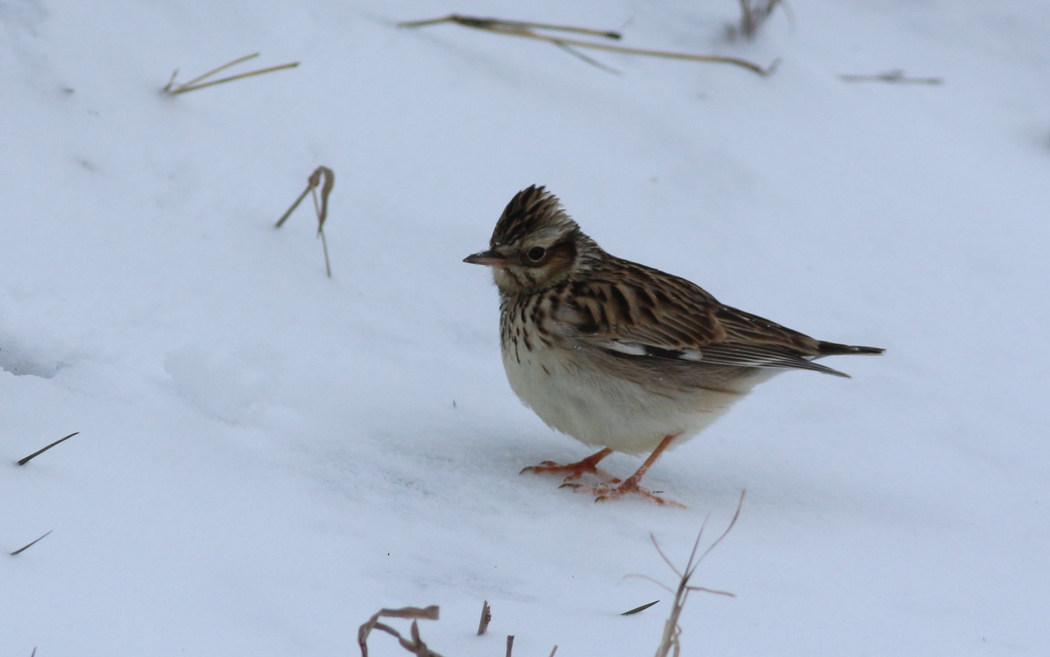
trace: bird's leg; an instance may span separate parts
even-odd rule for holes
[[[640,481],[657,459],[662,453],[678,435],[666,435],[638,470],[615,489],[621,495],[630,492],[638,492],[642,490],[638,485]]]
[[[568,482],[580,479],[584,473],[598,473],[597,464],[613,452],[611,448],[605,448],[578,462],[562,465],[549,461],[545,461],[535,466],[530,466],[523,469],[520,474],[531,472],[536,474],[543,473],[568,473],[564,481]],[[612,479],[613,483],[618,483],[619,479]]]
[[[666,500],[639,485],[640,481],[661,454],[680,434],[666,435],[637,471],[617,486],[612,486],[603,484],[592,488],[576,487],[576,491],[584,491],[591,492],[596,495],[595,502],[617,499],[629,493],[636,493],[654,501],[661,505],[666,504],[685,508],[677,502]]]

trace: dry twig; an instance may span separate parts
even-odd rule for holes
[[[173,87],[178,68],[174,71],[168,83],[162,90],[167,95],[176,95],[218,84],[281,70],[297,67],[299,62],[290,63],[248,72],[212,81],[203,82],[208,78],[222,71],[241,63],[259,56],[259,52],[233,60],[185,83]]]
[[[577,33],[592,36],[598,36],[618,40],[622,38],[621,34],[617,32],[577,27],[489,18],[480,18],[451,14],[447,16],[435,19],[403,22],[398,24],[398,27],[419,27],[447,22],[454,22],[465,26],[494,31],[524,31],[536,29]]]
[[[508,635],[506,643],[506,657],[512,657],[512,652],[514,640],[514,635]]]
[[[661,601],[658,600],[638,606],[619,615],[623,616],[634,615],[651,607],[660,602]]]
[[[327,216],[328,197],[334,186],[334,172],[326,166],[319,166],[309,177],[307,187],[276,223],[275,227],[280,228],[303,200],[311,192],[318,220],[318,235],[322,241],[325,259],[327,276],[331,279],[331,272],[330,263],[326,240],[323,229]],[[320,202],[319,203],[316,189],[321,184]],[[321,186],[322,176],[324,181]]]
[[[943,84],[944,80],[942,78],[928,77],[907,77],[900,68],[873,75],[850,75],[846,74],[838,76],[841,80],[851,82],[882,82],[900,84],[915,84],[938,85]]]
[[[51,533],[54,530],[49,530],[48,532],[26,545],[10,553],[11,556],[16,556],[31,547]]]
[[[54,442],[18,461],[17,464],[21,467],[37,456],[80,433],[78,432],[74,432]]]
[[[680,571],[672,564],[658,544],[654,536],[650,534],[651,539],[661,557],[679,578],[679,585],[675,591],[648,576],[638,576],[653,582],[674,594],[673,608],[664,628],[660,643],[656,652],[656,657],[665,657],[673,651],[676,657],[680,654],[680,646],[679,637],[682,631],[678,623],[679,617],[690,592],[697,591],[735,597],[733,593],[688,584],[700,563],[725,537],[732,529],[740,515],[746,491],[741,494],[735,514],[724,532],[697,558],[697,552],[706,524],[706,519],[702,526],[684,570]]]
[[[514,21],[492,18],[481,18],[451,14],[440,18],[416,21],[400,22],[397,27],[420,27],[444,23],[451,23],[501,34],[524,37],[549,42],[566,49],[574,47],[595,49],[628,54],[694,61],[729,64],[745,68],[762,76],[769,76],[775,69],[777,61],[767,68],[763,68],[756,64],[739,58],[631,48],[590,41],[585,41],[541,34],[533,30],[573,32],[619,39],[619,33],[580,28]],[[595,64],[590,58],[584,58]]]
[[[477,635],[480,636],[485,633],[492,617],[490,608],[486,600],[485,602],[484,600]]]
[[[788,12],[786,3],[781,0],[739,0],[741,15],[739,26],[729,26],[729,37],[735,37],[738,33],[749,39],[753,39],[760,28],[778,6],[783,6],[785,11]]]
[[[367,638],[373,629],[381,630],[397,638],[401,646],[418,657],[442,657],[437,653],[431,651],[422,640],[419,633],[416,619],[422,619],[437,620],[439,616],[439,607],[434,604],[425,608],[408,607],[397,609],[382,609],[371,617],[367,622],[361,625],[359,629],[358,640],[361,651],[362,657],[368,657]],[[380,617],[401,618],[411,618],[413,621],[410,629],[411,641],[404,638],[393,628],[379,621]]]

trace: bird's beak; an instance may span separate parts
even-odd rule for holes
[[[470,255],[464,258],[463,262],[473,264],[497,267],[506,265],[506,259],[494,250],[489,250]]]

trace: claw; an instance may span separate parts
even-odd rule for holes
[[[556,471],[568,466],[560,466],[555,462],[547,460],[539,463],[539,464],[532,466],[528,466],[522,469],[519,473],[519,475],[528,472],[542,472],[546,469],[552,468]]]
[[[629,482],[618,486],[611,486],[603,484],[593,487],[578,485],[573,486],[576,493],[592,493],[595,497],[595,502],[607,502],[619,499],[629,495],[638,495],[661,505],[671,506],[681,508],[688,508],[678,502],[664,499],[657,494],[642,487],[633,482]]]
[[[606,448],[578,462],[565,465],[561,465],[549,460],[541,462],[537,465],[524,468],[519,474],[530,472],[538,474],[547,473],[568,473],[563,481],[570,481],[578,479],[587,473],[599,474],[597,464],[612,452],[610,448]]]
[[[606,448],[578,462],[565,465],[560,465],[550,461],[544,461],[535,466],[530,466],[521,470],[520,475],[529,472],[538,474],[547,473],[567,473],[559,488],[571,488],[576,492],[588,492],[595,495],[595,502],[604,502],[618,499],[630,494],[639,495],[659,504],[687,508],[681,504],[671,500],[665,500],[657,494],[639,486],[639,482],[656,459],[671,443],[678,435],[667,435],[636,472],[624,481],[597,467],[599,462],[613,452],[612,448]],[[594,486],[584,486],[577,482],[586,474],[595,476],[601,483]]]

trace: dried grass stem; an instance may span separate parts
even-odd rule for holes
[[[231,67],[259,56],[258,52],[234,60],[209,71],[185,83],[173,87],[174,81],[178,73],[178,68],[173,74],[167,85],[163,88],[163,92],[172,96],[244,78],[255,76],[280,70],[293,68],[298,66],[300,62],[295,62],[261,69],[206,82],[201,82]]]
[[[325,259],[327,277],[332,276],[326,239],[323,228],[327,218],[329,196],[334,186],[334,173],[329,167],[320,166],[309,176],[307,187],[275,224],[275,228],[280,228],[300,204],[308,193],[312,193],[313,200],[318,220],[318,236],[322,242]],[[321,186],[320,201],[316,190],[319,186]]]
[[[50,534],[54,530],[50,530],[38,538],[24,546],[10,553],[11,556],[16,556],[23,552],[37,543]]]
[[[484,635],[492,618],[491,609],[487,601],[484,601],[477,633],[478,636]]]
[[[896,69],[872,75],[856,75],[846,74],[838,76],[841,80],[849,82],[882,82],[894,84],[913,84],[936,85],[943,84],[944,80],[942,78],[930,77],[905,77],[904,70]]]
[[[358,640],[361,651],[362,657],[368,657],[367,639],[373,629],[381,630],[397,638],[401,646],[418,657],[441,657],[438,653],[431,651],[422,640],[418,630],[417,619],[439,620],[439,607],[434,604],[425,608],[408,607],[396,609],[381,609],[359,628]],[[409,618],[413,620],[410,630],[411,641],[404,638],[396,629],[378,621],[382,617],[393,618]]]
[[[740,58],[709,55],[704,55],[657,50],[631,48],[575,39],[569,39],[537,33],[532,28],[539,29],[578,32],[589,34],[598,34],[612,38],[619,38],[618,33],[543,24],[514,21],[492,18],[481,18],[451,14],[442,18],[398,23],[398,27],[420,27],[449,22],[464,26],[496,33],[522,37],[548,42],[563,47],[588,48],[618,53],[692,61],[729,64],[744,68],[762,76],[768,76],[776,69],[777,60],[768,69]]]
[[[678,621],[682,610],[690,592],[698,591],[734,597],[733,593],[688,584],[700,563],[730,532],[739,518],[746,491],[742,491],[734,516],[724,532],[697,558],[697,552],[706,524],[706,520],[702,526],[685,567],[681,572],[672,564],[658,544],[654,536],[650,534],[651,539],[658,552],[665,562],[680,579],[674,598],[672,611],[666,623],[655,657],[665,657],[672,652],[677,657],[681,649],[679,638],[682,631]]]
[[[74,432],[48,445],[16,462],[19,466],[23,466],[37,456],[43,453],[78,434],[80,432]]]

